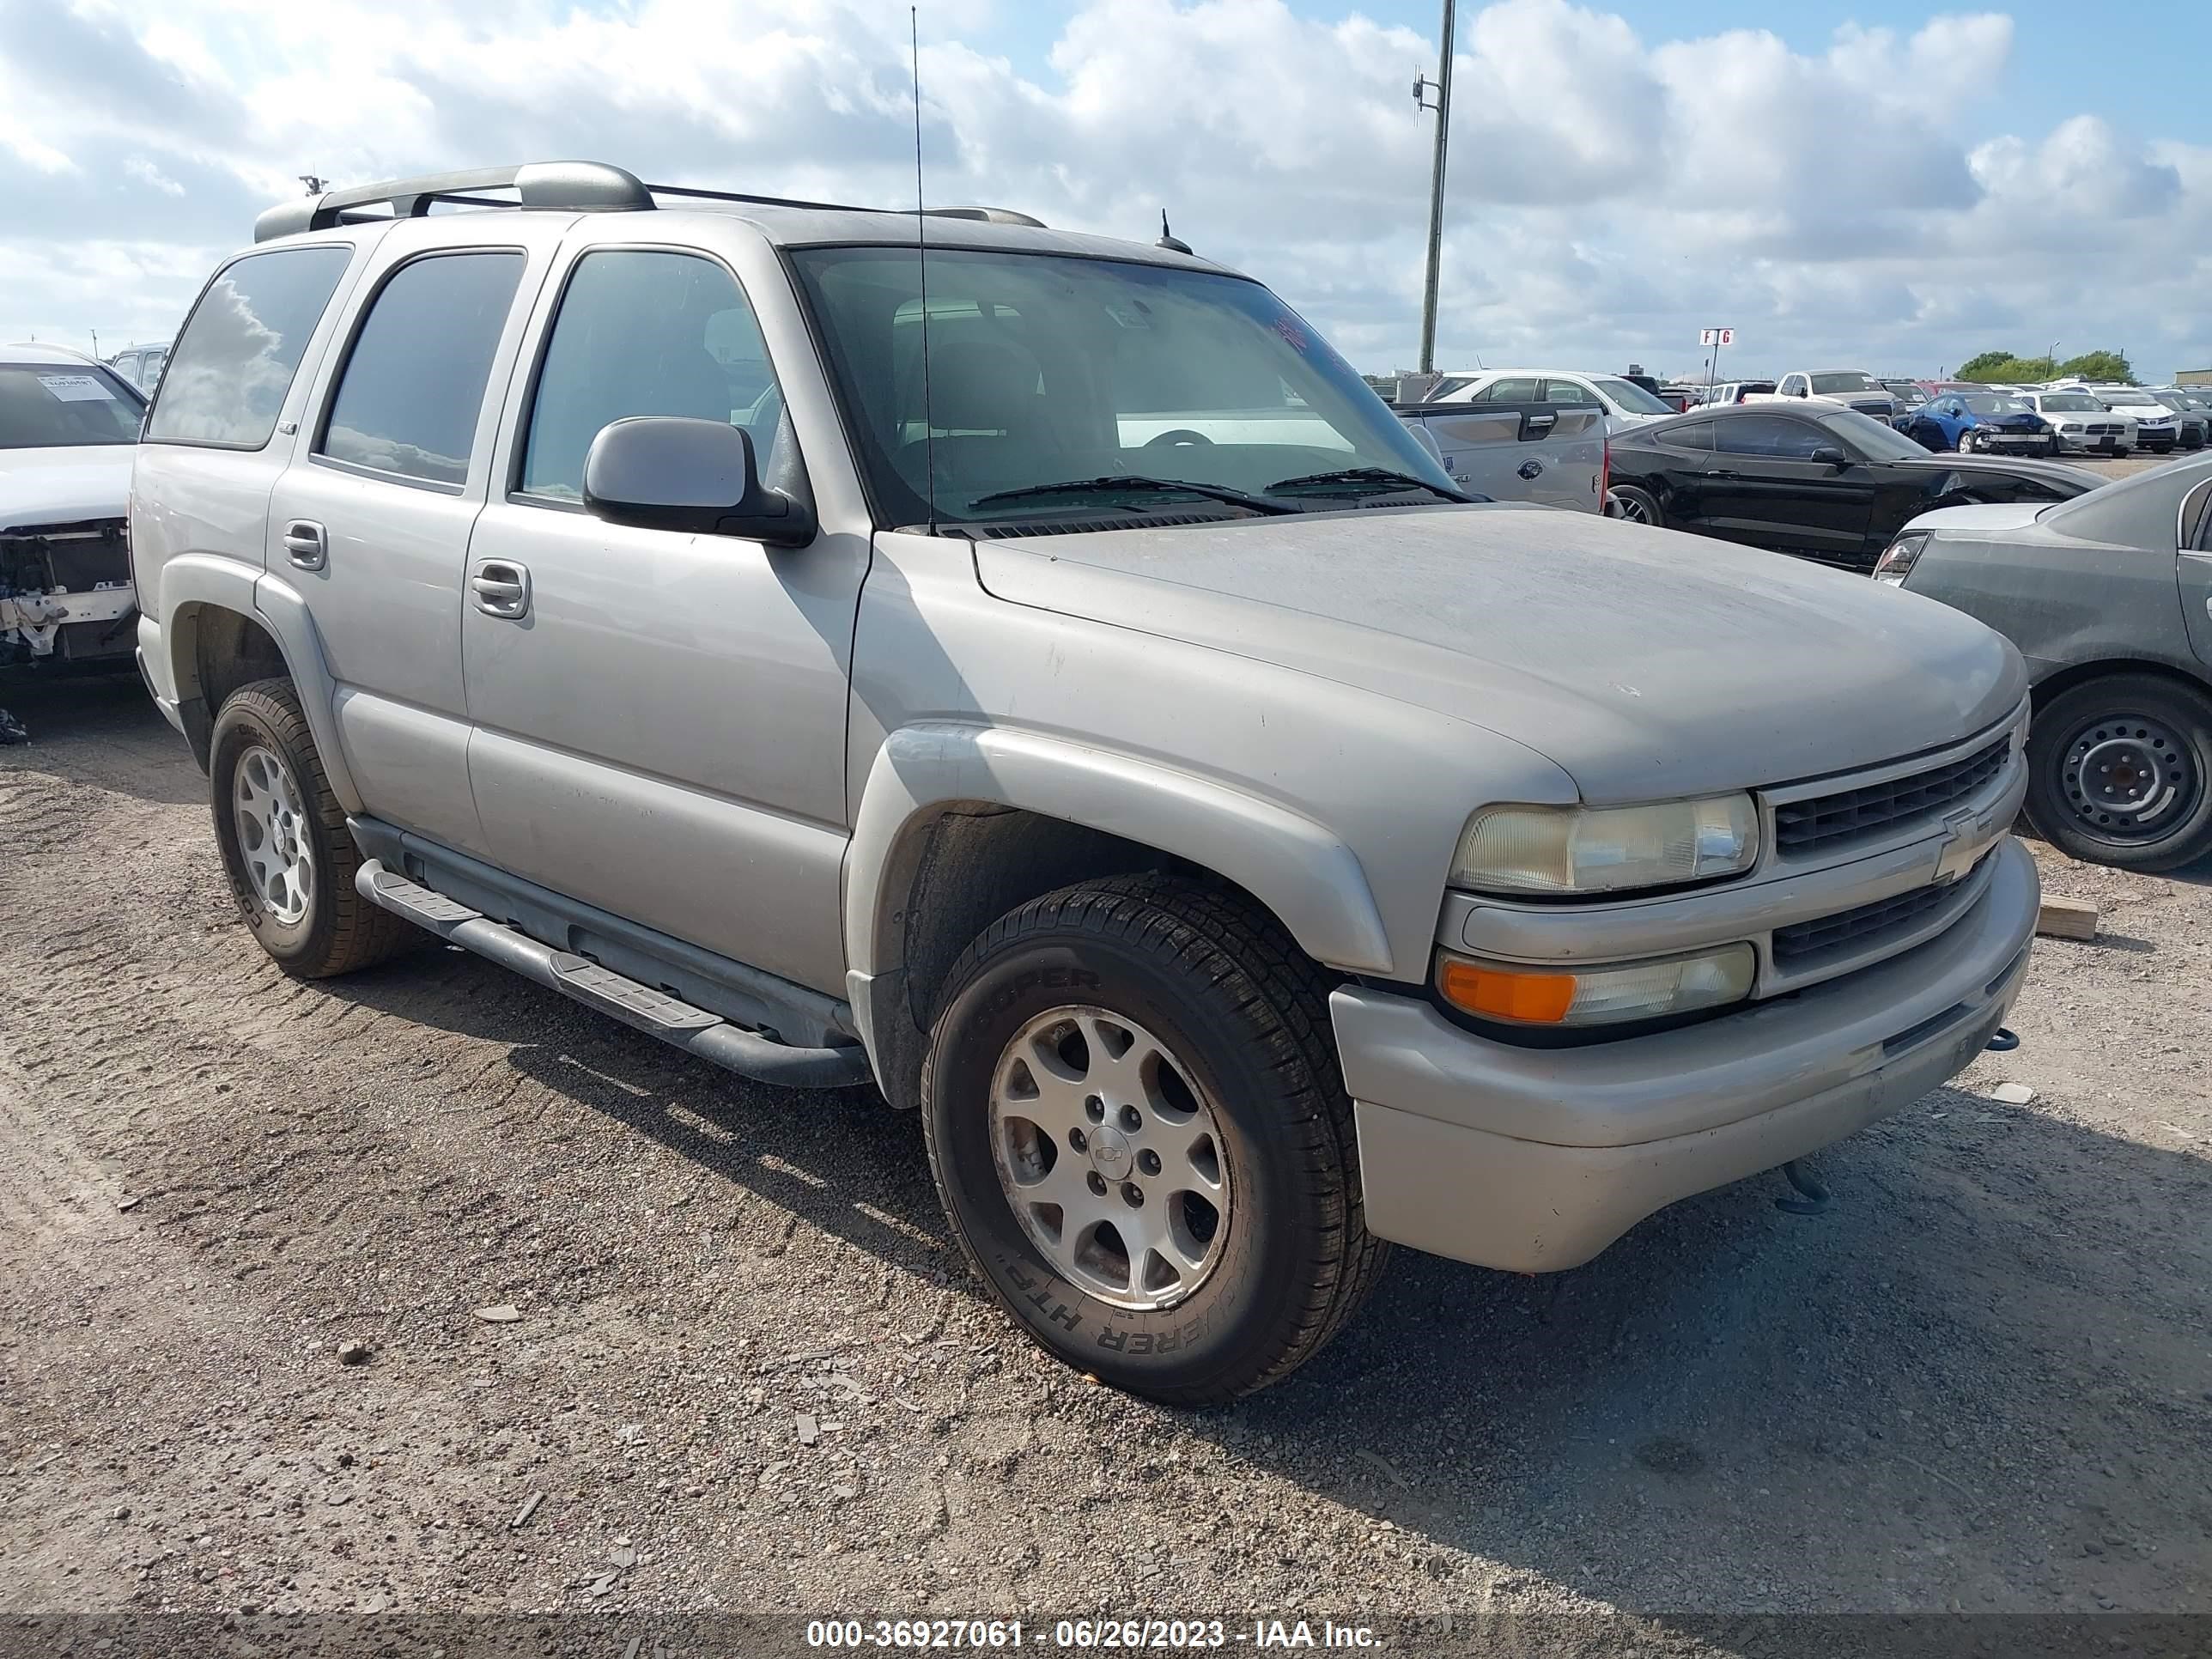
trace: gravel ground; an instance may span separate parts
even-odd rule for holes
[[[2097,944],[2042,943],[2015,1023],[2026,1043],[1814,1162],[1837,1202],[1817,1218],[1783,1213],[1769,1176],[1676,1206],[1557,1286],[1403,1254],[1361,1320],[1303,1373],[1236,1410],[1182,1414],[1116,1395],[1044,1361],[969,1283],[934,1204],[917,1126],[860,1092],[803,1097],[743,1085],[457,951],[430,951],[352,979],[307,987],[283,978],[232,919],[209,832],[203,779],[135,686],[82,685],[10,696],[36,741],[0,754],[0,1609],[827,1609],[858,1613],[1638,1611],[2212,1609],[2211,876],[2133,878],[2042,855],[2050,888],[2104,902]],[[2036,1091],[2024,1106],[1990,1097],[2006,1081]]]

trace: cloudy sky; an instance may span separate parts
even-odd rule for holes
[[[2212,364],[2212,105],[2201,88],[2212,8],[2183,0],[1944,13],[1911,4],[1715,0],[1461,0],[1439,366],[1539,362],[1688,372],[1703,323],[1736,327],[1735,369],[1840,365],[1929,374],[1983,349],[2123,348],[2149,374]],[[118,347],[169,334],[211,266],[305,171],[343,182],[537,158],[603,158],[652,179],[891,205],[910,199],[912,155],[905,0],[0,0],[0,337]],[[1149,239],[1164,205],[1195,248],[1262,276],[1368,370],[1410,365],[1416,346],[1431,128],[1408,95],[1413,74],[1435,64],[1436,0],[924,0],[921,19],[925,143],[931,199],[1017,205],[1055,224]]]

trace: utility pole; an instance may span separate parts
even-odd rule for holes
[[[1425,374],[1434,373],[1434,350],[1440,270],[1441,243],[1448,145],[1450,90],[1455,46],[1455,0],[1443,0],[1438,78],[1433,82],[1418,76],[1413,91],[1418,108],[1435,111],[1436,126],[1419,369]],[[1433,89],[1437,102],[1430,105],[1425,95]]]

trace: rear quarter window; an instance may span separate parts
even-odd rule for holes
[[[353,255],[349,245],[324,244],[246,255],[225,266],[208,286],[173,346],[144,434],[149,441],[248,449],[266,445],[310,339]]]

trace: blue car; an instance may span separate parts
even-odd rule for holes
[[[1999,393],[1946,392],[1938,395],[1910,415],[1901,428],[1929,450],[1968,452],[1993,451],[2051,455],[2058,452],[2058,439],[2050,424],[2020,398]]]

